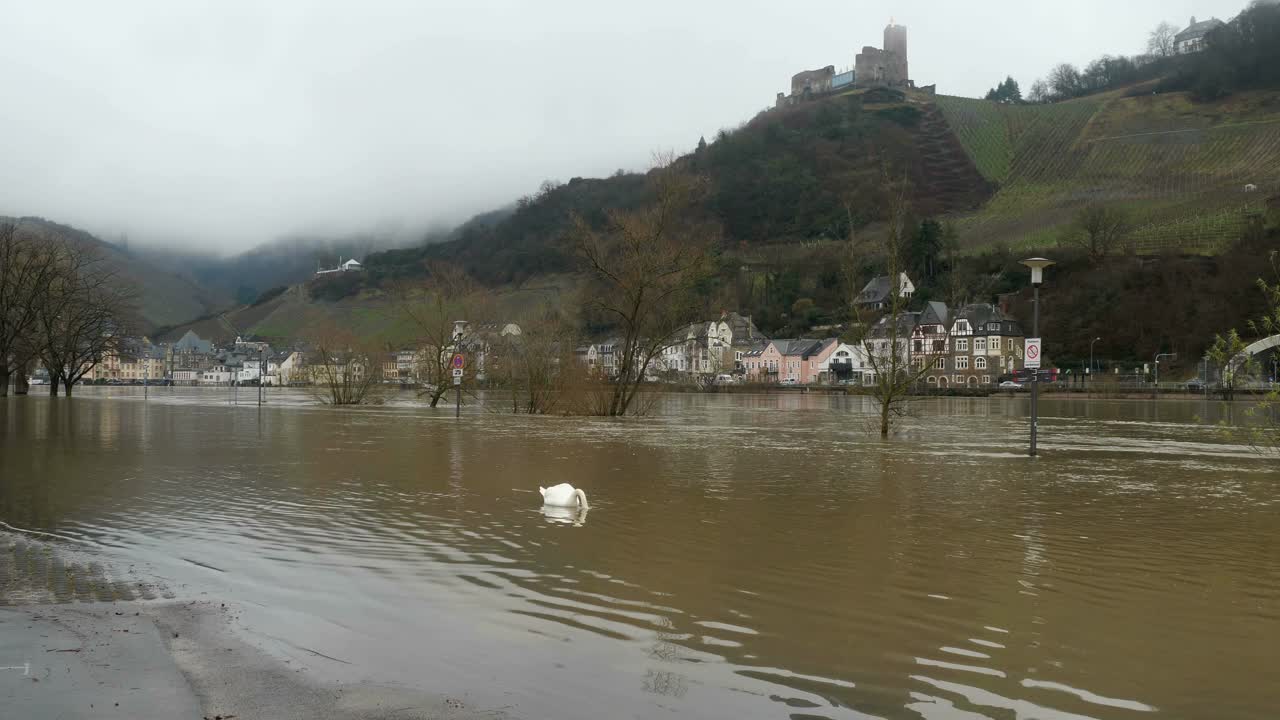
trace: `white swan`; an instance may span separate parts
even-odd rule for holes
[[[568,483],[562,483],[549,488],[538,487],[543,497],[544,505],[558,507],[578,508],[585,510],[589,509],[587,498],[584,492],[580,489],[576,489]]]

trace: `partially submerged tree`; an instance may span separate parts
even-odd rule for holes
[[[1086,253],[1091,263],[1096,265],[1119,249],[1132,232],[1133,227],[1127,214],[1119,208],[1102,205],[1090,205],[1077,214],[1073,223],[1061,240],[1062,244],[1079,249]]]
[[[306,368],[311,387],[321,402],[335,406],[372,404],[382,401],[381,360],[383,354],[375,342],[363,339],[331,320],[325,320],[311,330],[308,340],[313,349]]]
[[[437,262],[429,265],[427,281],[421,285],[403,285],[396,289],[396,310],[418,352],[417,370],[420,381],[426,385],[424,393],[435,408],[453,384],[451,361],[456,351],[463,351],[472,338],[466,336],[469,330],[492,321],[492,304],[490,295],[462,270],[448,263]],[[463,380],[464,384],[475,375],[469,362]],[[459,331],[463,331],[464,337],[456,337]]]
[[[658,166],[648,174],[648,204],[635,210],[607,209],[602,223],[593,223],[575,213],[571,238],[581,262],[591,279],[590,304],[614,322],[620,339],[614,350],[617,375],[601,414],[615,417],[627,414],[653,361],[673,342],[675,333],[696,319],[701,308],[698,288],[710,275],[711,249],[719,237],[719,225],[705,218],[697,209],[708,188],[706,179],[689,173],[669,158],[659,158]]]
[[[128,336],[135,327],[137,290],[121,280],[116,272],[105,264],[96,249],[68,240],[56,240],[52,246],[55,257],[56,272],[42,291],[40,308],[32,342],[50,376],[50,394],[57,396],[60,382],[69,397],[78,381],[90,373],[106,354],[118,348],[121,339]]]
[[[1248,344],[1242,340],[1237,331],[1233,329],[1225,335],[1219,335],[1207,352],[1206,358],[1220,372],[1219,389],[1224,400],[1232,400],[1236,392],[1257,370],[1256,360],[1250,355],[1245,353]]]
[[[873,376],[866,390],[876,403],[878,412],[878,430],[881,437],[888,437],[896,420],[908,414],[908,402],[920,380],[927,374],[938,356],[945,356],[947,328],[946,317],[916,353],[912,344],[917,317],[908,310],[909,299],[901,291],[899,279],[906,265],[904,256],[908,242],[909,188],[905,181],[890,180],[886,175],[885,187],[888,222],[882,238],[869,246],[861,244],[851,228],[844,260],[851,267],[844,273],[847,278],[856,277],[860,257],[872,254],[882,257],[885,276],[889,277],[890,291],[878,323],[870,324],[870,312],[857,302],[857,295],[850,291],[851,313],[856,320],[853,336],[865,367],[869,367]]]
[[[42,309],[46,307],[46,294],[62,271],[57,250],[59,244],[49,237],[21,229],[13,222],[0,223],[0,397],[7,395],[11,375],[23,371],[39,354],[39,344],[36,339]]]
[[[511,395],[511,412],[519,414],[546,414],[571,411],[566,405],[566,391],[571,384],[583,380],[582,374],[575,365],[574,354],[577,338],[577,329],[560,311],[545,308],[525,316],[518,324],[520,331],[501,335],[493,352],[504,373]]]

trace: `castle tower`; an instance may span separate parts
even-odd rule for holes
[[[894,56],[886,71],[886,79],[890,85],[905,85],[909,83],[907,27],[897,24],[891,19],[890,24],[885,28],[883,49]]]

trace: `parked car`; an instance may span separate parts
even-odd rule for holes
[[[715,377],[714,382],[715,385],[733,385],[736,381],[734,376],[730,374],[720,374]]]
[[[1187,391],[1200,393],[1205,392],[1207,385],[1202,380],[1194,379],[1186,383],[1185,388]]]
[[[788,387],[793,386],[797,386],[800,384],[798,380],[793,378],[787,378],[780,380],[779,385]]]
[[[1004,381],[999,384],[999,389],[1008,390],[1019,390],[1024,388],[1023,384],[1013,381]]]

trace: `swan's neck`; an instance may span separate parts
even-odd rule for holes
[[[575,493],[579,503],[580,509],[585,510],[589,509],[589,507],[586,495],[584,491],[578,488]]]

